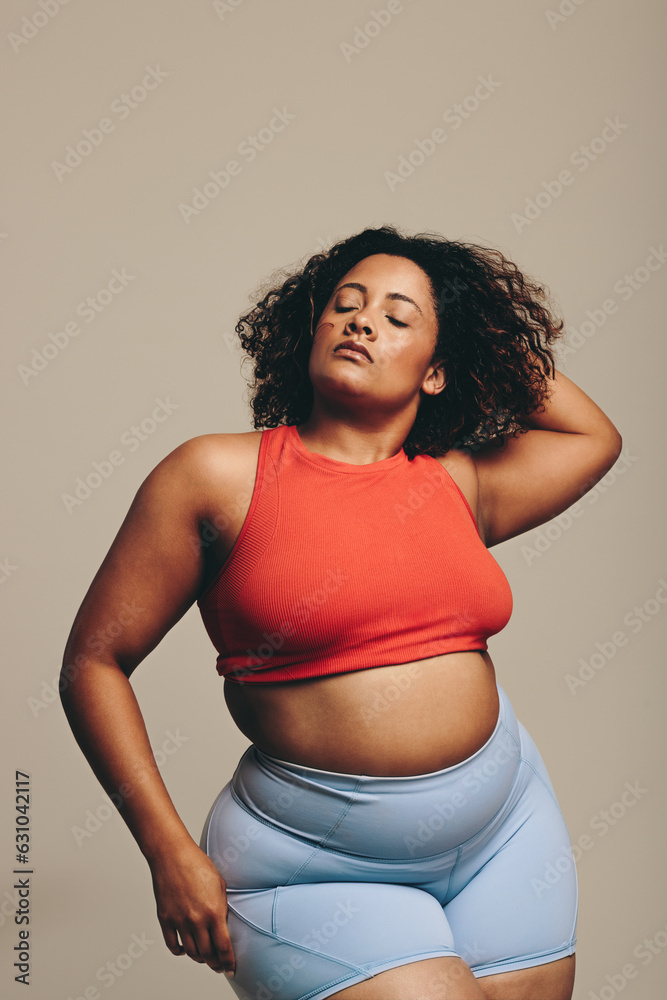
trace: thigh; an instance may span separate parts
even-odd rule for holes
[[[459,959],[456,955],[451,932],[441,906],[433,896],[417,888],[401,885],[341,881],[323,883],[303,883],[256,891],[228,891],[228,924],[236,961],[236,972],[232,985],[241,1000],[323,1000],[349,987],[381,976],[384,971],[430,959]],[[365,993],[385,1000],[394,995],[405,1000],[405,993]]]
[[[467,965],[459,958],[426,959],[386,971],[370,979],[332,995],[329,1000],[486,1000],[486,996]]]
[[[571,1000],[574,986],[575,968],[575,954],[568,956],[546,964],[522,970],[491,975],[477,980],[485,1000],[533,1000],[538,997],[542,1000]]]
[[[521,726],[521,765],[509,812],[479,857],[473,849],[464,852],[453,873],[451,894],[443,909],[453,932],[456,948],[478,978],[527,970],[552,963],[572,955],[575,949],[578,895],[577,878],[569,834],[542,759],[528,733]]]
[[[378,976],[331,995],[330,1000],[537,1000],[571,1000],[574,980],[575,955],[543,966],[476,979],[467,965],[459,958],[432,959],[383,972]]]

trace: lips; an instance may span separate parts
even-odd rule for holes
[[[355,341],[351,341],[347,340],[337,345],[334,349],[334,353],[342,349],[354,351],[359,353],[366,357],[369,362],[373,363],[373,359],[365,346],[359,342]]]

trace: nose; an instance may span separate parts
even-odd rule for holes
[[[368,314],[364,309],[360,309],[355,315],[349,318],[345,326],[345,332],[351,334],[358,333],[362,333],[369,337],[375,337],[375,328]]]

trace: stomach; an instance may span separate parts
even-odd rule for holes
[[[496,726],[500,706],[493,663],[486,650],[448,653],[408,663],[383,666],[296,681],[243,684],[225,680],[224,689],[225,700],[235,724],[245,736],[261,750],[282,760],[331,771],[380,776],[403,776],[423,774],[461,763],[486,743]]]

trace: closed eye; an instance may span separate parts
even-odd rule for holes
[[[403,328],[407,326],[408,324],[397,319],[395,317],[387,316],[387,319],[395,326]],[[343,313],[352,311],[357,307],[349,307],[335,306],[334,311],[338,313]]]

